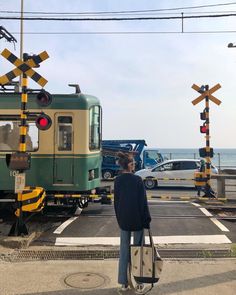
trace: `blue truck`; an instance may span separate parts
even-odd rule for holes
[[[102,175],[103,179],[109,179],[115,177],[119,172],[121,168],[117,163],[117,153],[120,151],[129,153],[133,154],[135,162],[135,171],[146,168],[151,168],[164,160],[161,154],[158,149],[152,148],[146,148],[147,144],[146,144],[145,140],[102,140]]]

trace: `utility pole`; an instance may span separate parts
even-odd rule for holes
[[[20,29],[20,59],[23,60],[23,32],[24,34],[23,25],[24,7],[24,0],[21,0],[21,14]],[[22,83],[22,77],[20,74],[19,79],[19,88],[21,87]],[[20,89],[19,90],[20,92]]]

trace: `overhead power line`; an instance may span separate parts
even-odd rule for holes
[[[171,8],[153,9],[138,10],[134,10],[108,11],[86,12],[76,12],[78,13],[72,12],[38,12],[34,11],[30,12],[31,11],[26,11],[23,13],[28,14],[42,14],[49,15],[47,14],[64,15],[76,15],[74,14],[81,15],[88,15],[94,14],[92,15],[101,14],[113,14],[140,13],[155,12],[170,11],[191,9],[195,9],[213,7],[236,5],[236,2],[228,2],[226,3],[211,4],[205,5],[192,6],[178,7]],[[1,10],[0,13],[21,13],[18,11],[12,11],[6,10],[8,11]]]
[[[219,34],[236,33],[236,30],[217,30],[213,31],[185,31],[184,32],[180,31],[95,31],[65,32],[24,32],[24,34],[29,35],[145,35],[166,34]],[[20,32],[12,32],[15,34],[20,34]]]
[[[152,15],[156,16],[161,15],[159,16],[166,15],[180,15],[180,12],[154,12],[144,13],[139,12],[135,13],[127,13],[124,15],[129,16],[154,16]],[[184,12],[184,15],[188,15],[189,14],[194,15],[213,14],[221,14],[232,13],[236,13],[236,10],[223,10],[219,11],[213,10],[215,11],[203,11],[199,12],[187,11]],[[52,17],[55,17],[59,15],[67,17],[65,16],[69,15],[70,17],[74,17],[82,15],[79,13],[55,13],[45,13],[41,12],[43,13],[37,13],[37,17],[45,17],[45,15]],[[89,13],[85,15],[88,16],[95,16],[98,14],[94,13]],[[111,16],[114,14],[112,13],[108,13],[103,16]],[[3,15],[4,17],[4,13],[6,14],[10,14],[10,12],[9,13],[1,12],[0,10],[0,13],[3,13],[2,17]],[[17,12],[13,12],[11,14],[20,14]],[[36,13],[31,13],[34,15],[36,15]],[[30,12],[29,15],[31,14]],[[118,15],[120,14],[115,14]]]
[[[228,14],[218,14],[198,15],[192,15],[184,16],[182,13],[182,16],[172,16],[160,17],[156,16],[142,17],[106,17],[98,18],[100,17],[94,18],[89,17],[73,18],[68,18],[48,17],[22,17],[24,18],[18,17],[8,17],[0,16],[0,19],[5,20],[27,20],[42,21],[40,20],[46,21],[44,20],[51,21],[130,21],[159,20],[172,20],[187,19],[208,18],[218,18],[231,17],[236,16],[236,13],[230,13]]]

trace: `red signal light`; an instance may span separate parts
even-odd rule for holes
[[[47,130],[51,127],[52,123],[51,119],[48,115],[44,114],[43,114],[39,116],[38,116],[36,120],[36,125],[39,130]]]
[[[47,118],[40,118],[38,122],[39,125],[44,128],[48,125],[48,121]]]
[[[204,126],[200,126],[200,132],[202,133],[206,133],[207,129],[206,125],[202,125]]]

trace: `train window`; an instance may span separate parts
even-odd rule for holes
[[[90,124],[89,129],[89,149],[92,150],[96,150],[100,149],[101,141],[101,110],[99,106],[94,106],[90,108],[90,115],[89,120]]]
[[[72,151],[72,131],[73,133],[72,124],[72,117],[70,116],[59,116],[58,119],[58,150],[61,151]]]
[[[66,123],[70,124],[68,123],[72,124],[72,117],[68,116],[61,116],[59,117],[58,118],[58,123],[60,124],[61,123],[65,123],[66,125]]]
[[[20,123],[19,121],[5,120],[0,120],[0,151],[17,151],[19,147],[20,136],[19,133],[19,127]],[[28,130],[26,138],[26,151],[34,151],[38,150],[38,129],[35,124],[34,122],[28,122]]]

